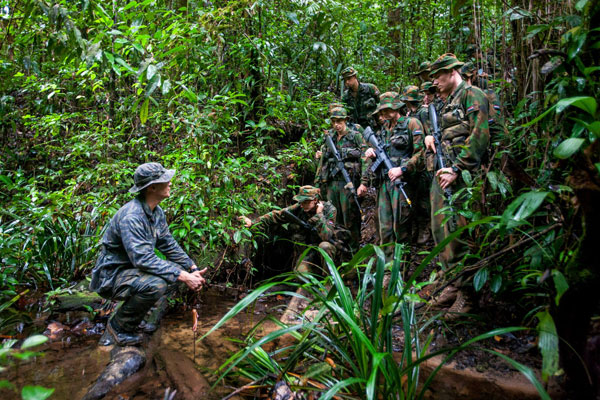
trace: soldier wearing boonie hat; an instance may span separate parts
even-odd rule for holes
[[[368,83],[360,83],[357,76],[357,71],[352,67],[346,67],[341,73],[346,89],[343,95],[342,100],[348,112],[350,122],[356,123],[363,127],[369,126],[370,122],[368,118],[368,114],[373,112],[379,101],[379,90],[375,85]]]
[[[353,250],[357,250],[360,242],[361,214],[352,196],[351,189],[345,181],[336,159],[336,158],[325,142],[316,155],[319,160],[315,181],[315,185],[321,188],[325,198],[337,209],[336,223],[344,227],[350,231],[352,240],[349,244]],[[330,116],[332,128],[324,134],[329,135],[341,158],[352,182],[353,188],[357,187],[362,178],[362,155],[366,148],[361,132],[347,125],[348,116],[346,110],[342,107],[331,109]]]
[[[262,228],[274,225],[281,225],[286,224],[290,239],[296,243],[317,246],[322,249],[333,259],[347,256],[345,246],[338,239],[338,232],[341,228],[335,224],[337,209],[329,202],[320,200],[320,189],[309,185],[299,187],[298,193],[292,199],[297,203],[280,210],[275,210],[261,216],[254,221],[244,216],[240,217],[247,228],[258,225]],[[312,266],[321,266],[321,258],[318,252],[311,250],[303,259],[299,261],[295,268],[298,272],[307,273],[312,271]],[[300,225],[295,217],[308,227],[313,227],[314,231]],[[297,248],[297,255],[301,255],[305,248]],[[295,218],[289,217],[291,213]]]
[[[387,155],[396,166],[388,171],[383,168],[377,170],[378,180],[377,201],[381,244],[394,243],[403,243],[408,242],[411,230],[410,223],[412,217],[412,211],[406,199],[394,181],[399,179],[407,183],[404,188],[408,196],[412,195],[411,179],[413,174],[417,169],[418,157],[414,157],[414,136],[421,137],[423,130],[422,124],[415,118],[401,117],[399,110],[405,106],[397,92],[386,92],[381,95],[381,99],[376,111],[383,114],[386,122],[377,140],[386,148]],[[375,159],[376,155],[374,150],[370,148],[364,153],[367,158]],[[391,259],[394,246],[387,246],[385,250],[387,258]],[[363,193],[367,189],[361,185],[358,192]]]
[[[105,298],[115,300],[123,300],[123,304],[113,313],[107,324],[105,334],[101,339],[101,344],[135,345],[142,342],[143,336],[137,332],[141,329],[148,333],[154,331],[166,304],[165,294],[169,287],[177,281],[182,281],[191,289],[197,291],[203,287],[205,280],[202,275],[206,270],[199,271],[195,264],[176,242],[169,231],[164,212],[158,204],[170,195],[170,182],[176,171],[167,169],[158,163],[147,163],[139,166],[134,172],[134,184],[128,191],[137,194],[136,198],[121,207],[109,223],[101,242],[101,250],[92,274],[90,289],[95,291]],[[156,312],[143,324],[147,312],[156,304]],[[156,248],[166,257],[166,261],[156,256]]]
[[[429,78],[429,74],[430,62],[425,61],[420,64],[418,70],[413,74],[415,75],[422,81],[427,81]]]

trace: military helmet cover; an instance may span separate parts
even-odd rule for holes
[[[357,75],[357,71],[352,67],[348,67],[343,70],[342,70],[341,74],[344,79],[346,79]]]
[[[314,187],[309,185],[306,185],[299,188],[298,194],[293,197],[294,201],[300,203],[307,200],[313,200],[319,198],[320,193],[320,189]]]
[[[426,81],[421,84],[420,89],[419,91],[423,93],[426,92],[436,93],[435,92],[438,86],[434,85],[431,81]]]
[[[431,65],[430,72],[430,76],[432,76],[439,72],[443,70],[451,70],[460,67],[465,64],[459,61],[455,55],[451,53],[445,53],[438,57],[435,62]]]
[[[430,62],[425,61],[420,64],[417,71],[414,75],[420,75],[420,74],[425,72],[429,72],[429,71],[431,64]]]
[[[374,114],[380,112],[381,110],[390,108],[394,110],[399,110],[406,105],[400,100],[400,97],[397,92],[386,92],[382,94],[381,93],[379,106],[377,108],[374,112]]]
[[[476,70],[476,69],[475,65],[471,62],[467,62],[461,67],[460,72],[462,75],[470,77],[473,76]]]
[[[175,173],[175,169],[166,169],[159,163],[151,162],[149,163],[144,163],[137,167],[134,173],[134,185],[129,190],[130,193],[136,193],[155,183],[165,183],[171,180]]]
[[[419,92],[419,88],[416,86],[410,85],[405,87],[400,98],[403,102],[418,102],[422,101],[422,97]]]
[[[348,117],[346,109],[342,107],[336,107],[338,108],[333,108],[330,113],[330,119],[347,119]]]

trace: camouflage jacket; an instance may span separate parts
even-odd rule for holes
[[[337,140],[337,135],[335,131],[331,130],[327,133],[331,138],[338,151],[344,163],[344,166],[355,186],[360,178],[363,171],[363,167],[362,156],[367,148],[362,135],[359,131],[348,128],[346,134],[340,138],[339,143]],[[319,161],[315,183],[317,187],[321,184],[333,181],[344,181],[342,174],[337,167],[337,160],[325,142],[321,148],[322,155]]]
[[[489,119],[488,119],[490,135],[490,144],[493,139],[498,139],[500,135],[504,134],[505,121],[502,112],[501,104],[494,90],[492,89],[488,89],[484,91],[489,103]]]
[[[111,294],[115,278],[119,271],[132,268],[136,268],[146,273],[158,276],[170,283],[176,282],[182,269],[189,269],[194,263],[175,241],[169,230],[163,210],[157,205],[153,212],[141,198],[137,197],[121,207],[110,221],[102,239],[102,247],[94,269],[92,271],[92,279],[89,288],[105,296]],[[168,259],[164,261],[155,254],[155,247]]]
[[[359,87],[356,96],[353,96],[349,89],[345,90],[342,100],[347,109],[350,121],[357,123],[363,127],[369,126],[369,119],[368,114],[372,113],[377,107],[379,100],[380,91],[375,85],[367,83],[359,83]]]
[[[258,218],[255,224],[272,225],[279,225],[288,224],[287,229],[291,236],[292,240],[309,244],[318,244],[317,240],[332,242],[334,241],[336,227],[335,223],[337,211],[335,207],[329,202],[323,202],[324,208],[322,213],[316,213],[312,215],[307,214],[302,208],[299,203],[294,204],[281,210],[274,210]],[[284,212],[286,210],[316,229],[318,235],[318,239],[309,231],[297,223]]]
[[[488,99],[481,89],[468,85],[463,80],[446,101],[440,113],[441,143],[444,155],[448,161],[448,167],[455,166],[460,170],[473,170],[479,166],[486,153],[489,141],[488,108]]]
[[[408,175],[418,170],[418,157],[414,158],[415,152],[415,136],[418,136],[418,140],[422,140],[423,127],[418,119],[411,117],[400,117],[392,130],[385,128],[377,133],[378,140],[383,145],[388,156],[394,165],[401,167],[406,167]],[[378,181],[382,183],[382,180],[389,179],[386,171],[382,164],[377,171]]]

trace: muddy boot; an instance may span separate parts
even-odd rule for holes
[[[419,245],[423,245],[430,241],[431,237],[430,229],[426,223],[420,223],[419,225],[417,243]]]
[[[129,332],[121,331],[118,327],[114,326],[112,317],[108,322],[106,327],[106,331],[108,331],[113,338],[115,343],[120,346],[134,346],[140,344],[143,340],[143,336],[134,332]]]
[[[288,325],[297,323],[302,313],[309,303],[308,299],[305,299],[297,297],[293,297],[290,301],[286,309],[280,319],[281,322]],[[303,288],[299,288],[296,293],[306,297],[308,294]]]

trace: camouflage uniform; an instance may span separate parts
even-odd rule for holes
[[[409,113],[410,117],[414,117],[421,124],[421,128],[413,130],[414,153],[412,159],[416,168],[415,172],[414,195],[413,203],[417,238],[417,244],[425,244],[430,238],[430,204],[429,193],[431,185],[432,175],[426,168],[425,157],[425,146],[424,141],[425,123],[428,122],[424,119],[422,108],[418,108],[414,115]],[[419,93],[419,88],[415,86],[406,86],[400,99],[404,102],[420,103],[423,100]],[[426,114],[428,118],[428,110]]]
[[[93,270],[90,288],[106,299],[125,300],[110,320],[114,328],[121,332],[135,332],[149,310],[164,296],[168,286],[176,282],[182,270],[190,270],[194,263],[175,241],[169,230],[163,210],[158,205],[151,211],[142,194],[119,209],[110,222],[103,236],[100,254]],[[166,257],[166,261],[160,258],[155,253],[156,248]],[[155,166],[160,164],[148,163]],[[149,164],[143,164],[140,168]]]
[[[325,188],[325,197],[337,210],[336,224],[346,227],[350,231],[352,240],[349,245],[353,250],[357,250],[360,242],[361,215],[357,205],[346,185],[342,173],[337,166],[337,161],[327,145],[323,144],[321,148],[322,155],[317,170],[317,175],[314,186]],[[346,134],[339,139],[336,131],[332,129],[327,133],[331,138],[338,151],[355,189],[359,187],[359,183],[362,179],[362,172],[363,166],[361,157],[367,148],[360,132],[347,127]],[[331,118],[346,118],[346,112],[342,107],[332,110]]]
[[[342,101],[348,111],[350,122],[356,123],[364,127],[370,126],[369,116],[377,107],[379,100],[380,91],[375,85],[368,83],[360,83],[356,93],[346,89],[343,94]],[[342,71],[343,78],[348,78],[357,75],[356,69],[349,67]]]
[[[378,184],[377,199],[381,244],[397,242],[398,243],[407,242],[410,236],[411,230],[412,211],[405,198],[395,183],[390,181],[385,168],[381,167],[378,171]],[[414,180],[413,175],[417,169],[417,159],[413,158],[414,152],[414,135],[422,135],[423,129],[422,125],[416,118],[408,117],[400,117],[392,129],[387,126],[379,133],[378,139],[385,148],[388,156],[395,165],[403,168],[403,174],[400,179],[406,183],[404,189],[410,198],[414,192]],[[381,103],[376,111],[378,112],[388,107],[398,111],[404,105],[399,99],[398,93],[393,92],[387,92],[381,95]],[[385,252],[389,259],[393,254],[393,246],[387,246]]]
[[[447,162],[447,167],[452,167],[457,174],[457,178],[450,187],[454,194],[466,186],[459,171],[466,170],[476,172],[485,156],[489,141],[488,112],[488,101],[484,93],[478,88],[470,86],[463,80],[446,100],[445,104],[440,113],[441,151]],[[432,232],[436,243],[443,241],[451,232],[454,225],[463,227],[466,223],[465,218],[461,216],[451,223],[441,224],[447,216],[443,214],[435,215],[439,210],[447,205],[446,199],[437,179],[433,179],[431,191],[432,225]],[[463,240],[455,239],[447,245],[439,256],[445,268],[454,266],[468,251],[467,243]],[[453,55],[443,55],[431,66],[433,76],[438,71],[456,68],[462,65]],[[451,206],[458,210],[465,200],[464,196],[455,201]]]
[[[322,249],[334,260],[338,260],[347,256],[348,249],[343,241],[348,239],[348,235],[344,235],[343,229],[335,224],[337,209],[329,202],[323,202],[324,207],[322,213],[307,214],[302,208],[300,203],[305,200],[310,200],[319,194],[319,189],[309,186],[302,186],[299,193],[294,198],[297,203],[283,209],[272,211],[258,218],[254,224],[261,224],[266,227],[273,225],[280,225],[287,224],[286,230],[291,241],[316,246]],[[303,273],[310,272],[313,265],[321,266],[320,254],[312,249],[301,262],[296,266],[296,270]],[[286,210],[316,229],[316,232],[310,231],[299,224],[286,214]],[[305,250],[299,247],[296,252],[300,253]]]

